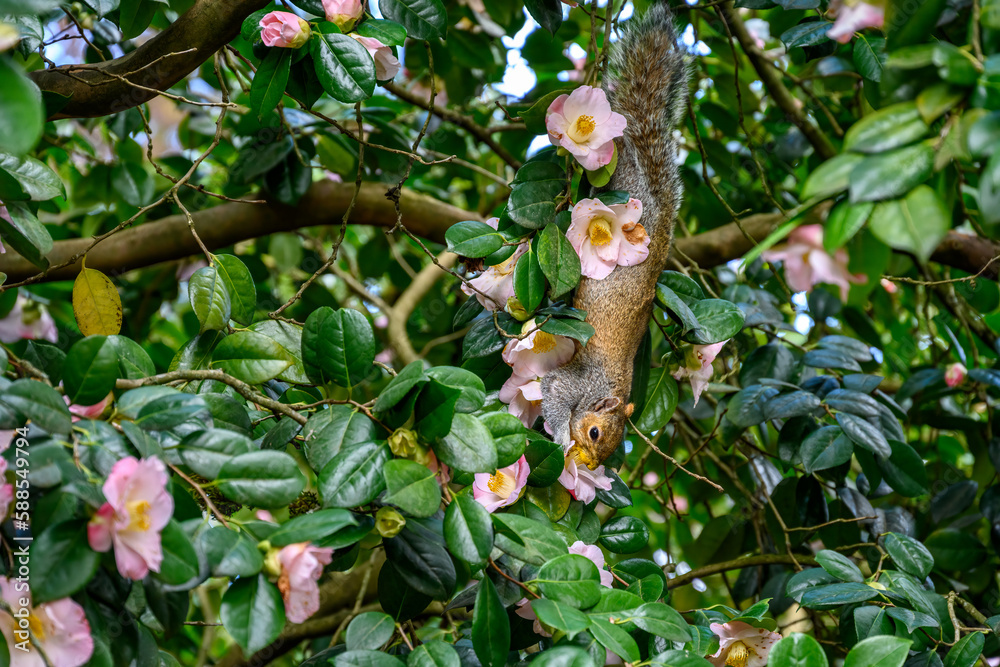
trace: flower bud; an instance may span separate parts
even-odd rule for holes
[[[267,14],[260,20],[259,25],[262,29],[261,38],[264,44],[269,47],[298,48],[307,42],[311,34],[311,30],[308,23],[297,15],[289,12],[274,11]]]
[[[527,311],[516,297],[512,296],[507,299],[505,310],[506,312],[519,321],[527,321],[531,314]]]
[[[379,534],[384,538],[390,538],[394,537],[402,530],[406,523],[406,519],[395,509],[387,506],[382,506],[376,514],[375,527]]]
[[[323,5],[327,20],[335,23],[342,32],[347,33],[363,15],[363,3],[359,0],[322,0]]]
[[[948,366],[945,372],[945,382],[947,386],[953,388],[961,385],[965,378],[967,373],[966,367],[960,363],[955,363]]]
[[[388,441],[391,451],[395,456],[403,458],[413,458],[420,446],[415,432],[411,430],[403,428],[399,428],[389,436]]]

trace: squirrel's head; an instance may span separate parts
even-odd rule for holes
[[[570,436],[577,459],[593,471],[618,448],[622,442],[625,428],[634,409],[634,403],[625,404],[619,397],[612,396],[599,399],[591,405],[578,407],[571,415],[570,426]]]

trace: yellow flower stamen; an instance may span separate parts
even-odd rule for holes
[[[34,614],[29,614],[28,621],[30,631],[33,636],[40,641],[44,641],[45,637],[44,628],[40,618]]]
[[[499,470],[496,474],[490,476],[487,485],[490,491],[505,499],[509,497],[514,490],[516,485],[516,480],[511,476]]]
[[[576,120],[568,129],[567,132],[573,141],[579,143],[584,142],[596,128],[596,124],[593,117],[588,115],[581,115]]]
[[[534,334],[532,351],[539,354],[549,352],[554,349],[556,345],[556,341],[554,336],[546,332],[539,330]]]
[[[592,245],[597,246],[603,246],[608,244],[612,239],[611,225],[609,221],[602,217],[597,217],[592,220],[588,228],[588,232]]]
[[[144,531],[150,530],[151,522],[149,515],[151,508],[151,504],[145,500],[139,501],[132,501],[127,504],[127,509],[130,519],[129,527]]]
[[[731,646],[724,665],[731,667],[746,667],[749,657],[749,653],[745,644],[741,641],[737,641]]]

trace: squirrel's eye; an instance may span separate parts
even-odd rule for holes
[[[590,428],[589,433],[590,438],[595,441],[599,439],[600,435],[600,429],[596,426]]]

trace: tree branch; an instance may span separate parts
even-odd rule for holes
[[[763,565],[780,564],[786,564],[791,565],[795,561],[801,564],[810,565],[817,565],[816,560],[812,557],[800,555],[794,559],[787,554],[761,554],[713,564],[698,568],[668,580],[666,586],[668,590],[689,584],[695,579],[733,570],[742,569]]]
[[[802,132],[821,158],[827,160],[838,154],[828,137],[813,123],[803,113],[799,103],[783,83],[781,74],[763,54],[736,11],[732,2],[728,1],[722,4],[722,13],[734,36],[740,44],[776,104]]]
[[[166,90],[196,69],[238,34],[243,20],[250,14],[268,5],[268,0],[197,0],[194,5],[167,28],[134,50],[118,58],[96,64],[68,65],[30,72],[30,76],[42,91],[52,92],[70,98],[64,107],[52,115],[49,119],[107,116],[140,105]]]

